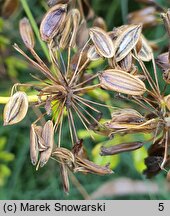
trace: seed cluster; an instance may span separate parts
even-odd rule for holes
[[[95,133],[99,133],[111,139],[114,134],[118,133],[122,135],[129,133],[135,134],[140,132],[153,134],[152,143],[148,151],[148,157],[145,161],[147,168],[144,173],[149,177],[156,174],[167,166],[169,162],[169,156],[168,152],[169,144],[169,133],[170,121],[169,117],[170,103],[170,97],[160,90],[157,73],[156,62],[163,71],[163,78],[167,85],[170,81],[169,70],[169,52],[160,55],[155,61],[152,47],[142,33],[142,25],[136,22],[131,24],[118,27],[109,32],[106,31],[106,26],[104,21],[101,17],[94,18],[94,13],[88,1],[64,1],[49,1],[49,9],[42,20],[40,27],[40,33],[41,39],[47,43],[51,63],[52,67],[48,66],[38,55],[35,50],[34,34],[27,18],[23,18],[20,22],[20,34],[25,45],[32,55],[32,59],[15,44],[14,48],[19,52],[37,69],[41,72],[45,79],[34,77],[38,80],[38,84],[28,84],[28,87],[32,87],[37,90],[39,101],[34,105],[45,108],[45,113],[41,116],[31,125],[30,140],[30,154],[32,163],[37,169],[44,166],[48,161],[50,157],[59,163],[65,192],[68,193],[69,189],[68,171],[76,172],[100,174],[101,175],[113,173],[108,164],[105,166],[99,166],[88,160],[83,144],[83,140],[80,140],[77,134],[77,128],[75,120],[77,116],[80,121],[88,132],[92,129]],[[25,92],[17,91],[14,94],[14,87],[11,97],[4,110],[4,125],[8,125],[17,123],[25,117],[28,107],[28,99]],[[137,110],[129,108],[120,109],[100,103],[97,99],[86,97],[93,91],[101,88],[105,91],[118,93],[119,97],[125,100],[129,100],[143,108],[143,114]],[[101,149],[101,155],[104,156],[117,154],[123,152],[132,151],[141,147],[146,143],[137,141],[134,142],[124,143],[107,148],[103,146]],[[62,147],[62,133],[63,123],[68,124],[70,132],[70,145],[66,148]],[[102,109],[107,109],[111,114],[111,118],[103,123],[102,119]],[[166,27],[170,25],[170,11],[162,14],[163,19]],[[154,78],[144,64],[151,61],[153,66]],[[50,118],[43,126],[39,123],[41,119],[46,115]],[[97,73],[89,69],[91,63],[96,63]],[[90,19],[94,20],[93,25],[89,29],[87,21]],[[54,132],[58,135],[57,146],[54,141]],[[84,6],[88,9],[89,13],[85,13]],[[131,21],[135,15],[129,15]],[[147,9],[152,13],[154,8]],[[101,69],[104,61],[105,68]],[[17,84],[18,88],[24,84]]]

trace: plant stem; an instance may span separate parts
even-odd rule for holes
[[[38,102],[39,100],[38,96],[36,95],[32,95],[28,96],[28,102],[31,103]],[[5,104],[9,101],[10,97],[4,97],[0,96],[0,104]],[[47,98],[47,96],[42,96],[41,99],[41,101],[45,101]]]
[[[39,33],[39,29],[32,14],[27,2],[27,0],[20,0],[24,10],[27,15],[29,19],[31,24],[36,36],[37,37],[40,44],[44,53],[50,63],[50,58],[46,44],[41,40]]]

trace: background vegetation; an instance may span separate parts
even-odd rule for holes
[[[144,166],[144,159],[146,156],[146,150],[149,144],[134,153],[124,153],[119,156],[110,157],[109,159],[115,174],[108,176],[100,176],[76,174],[76,177],[84,188],[80,187],[73,175],[72,177],[70,195],[66,196],[62,189],[62,183],[60,179],[59,167],[55,162],[51,161],[43,168],[37,172],[30,162],[29,153],[29,135],[30,125],[35,119],[35,114],[31,110],[25,119],[19,124],[12,126],[3,127],[2,116],[4,106],[0,105],[0,195],[0,199],[81,199],[88,198],[86,192],[94,198],[99,199],[169,199],[170,188],[166,180],[166,176],[163,172],[151,180],[147,180],[142,173]],[[25,82],[32,79],[29,74],[34,72],[34,69],[28,65],[24,58],[13,49],[12,44],[18,43],[22,48],[23,44],[19,35],[18,26],[19,20],[26,15],[24,8],[20,0],[18,9],[10,18],[6,19],[0,18],[0,96],[9,96],[12,85],[17,82]],[[109,30],[115,27],[127,22],[127,13],[142,8],[144,5],[133,0],[91,0],[92,7],[98,15],[103,17],[106,21]],[[46,5],[44,0],[28,0],[29,8],[35,8],[31,11],[38,25],[44,13]],[[152,40],[160,39],[165,33],[163,26],[160,24],[153,28],[145,31],[146,37]],[[85,145],[93,160],[98,163],[103,163],[102,159],[98,155],[98,148],[90,139],[86,139]],[[63,138],[64,145],[69,145],[66,138],[68,129],[67,126],[64,130]],[[160,0],[156,2],[168,7],[168,0]],[[37,49],[40,56],[45,57],[38,42]],[[123,106],[123,102],[116,100],[113,103],[117,106]],[[167,41],[163,40],[159,45],[160,47],[159,52]],[[83,137],[88,135],[82,130],[78,133]],[[102,142],[101,138],[97,136],[97,143]],[[115,139],[122,139],[120,136]],[[102,190],[104,184],[105,188]]]

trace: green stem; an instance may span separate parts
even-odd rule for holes
[[[46,44],[41,40],[39,32],[39,29],[32,14],[27,2],[27,0],[20,0],[25,12],[27,15],[29,19],[31,24],[36,36],[37,37],[40,44],[44,53],[46,56],[49,62],[50,62],[50,58]]]
[[[34,103],[39,101],[39,97],[36,95],[32,95],[28,96],[28,102],[30,103]],[[0,104],[5,104],[9,101],[10,97],[4,97],[0,96]],[[47,98],[47,96],[42,96],[41,99],[41,101],[45,101]]]

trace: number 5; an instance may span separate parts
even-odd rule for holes
[[[158,209],[159,211],[163,211],[164,209],[164,203],[159,203]]]

